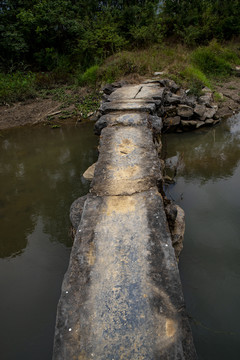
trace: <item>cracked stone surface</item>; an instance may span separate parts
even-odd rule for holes
[[[156,187],[149,190],[129,196],[108,196],[100,197],[89,194],[85,204],[82,219],[75,238],[69,268],[65,276],[62,288],[62,294],[58,308],[58,318],[55,341],[54,359],[97,359],[101,360],[120,359],[195,359],[195,353],[192,345],[190,331],[184,308],[184,303],[175,256],[167,224],[161,196]]]
[[[104,114],[111,112],[118,111],[134,111],[147,112],[153,114],[156,109],[156,104],[153,102],[146,102],[143,100],[136,99],[131,101],[131,100],[123,102],[124,101],[117,101],[107,102],[103,103],[100,109],[100,111]]]
[[[134,193],[146,190],[160,182],[162,178],[161,173],[161,167],[156,148],[153,143],[151,130],[144,126],[138,127],[108,127],[103,129],[100,144],[100,153],[98,161],[96,165],[94,178],[92,182],[91,192],[100,196],[107,195],[130,195]]]
[[[108,126],[102,130],[99,151],[99,158],[96,165],[90,191],[87,197],[72,205],[72,216],[75,222],[80,219],[74,211],[79,208],[82,213],[81,220],[77,230],[71,254],[69,267],[64,278],[57,314],[53,360],[156,360],[160,359],[177,360],[193,360],[197,358],[186,313],[177,264],[167,221],[162,197],[158,190],[162,180],[161,166],[156,147],[153,142],[153,132],[148,125],[148,113],[155,111],[156,106],[154,102],[123,100],[117,102],[111,93],[113,101],[102,104],[102,112],[116,112],[104,116]],[[126,88],[127,94],[135,94],[139,89],[135,86]],[[125,94],[123,88],[115,91],[118,96]],[[153,93],[154,86],[149,86],[149,94]],[[152,121],[159,122],[158,118]]]

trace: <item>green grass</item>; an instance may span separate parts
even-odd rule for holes
[[[18,72],[10,74],[6,74],[0,73],[0,103],[10,103],[27,99],[35,96],[50,97],[61,102],[63,107],[73,104],[75,104],[84,115],[96,108],[95,100],[97,91],[103,84],[112,82],[118,80],[124,79],[136,82],[140,82],[143,77],[151,77],[155,71],[165,71],[164,77],[173,79],[181,85],[190,88],[191,92],[196,95],[200,95],[202,87],[206,86],[212,89],[217,82],[231,76],[233,67],[240,64],[240,51],[238,46],[230,43],[224,46],[213,40],[208,46],[196,48],[192,50],[181,44],[176,45],[160,44],[149,46],[148,48],[130,51],[122,51],[106,59],[101,66],[97,65],[91,66],[82,74],[81,63],[75,73],[71,68],[71,73],[68,67],[57,68],[50,72],[46,73],[28,73]],[[83,87],[88,87],[92,95],[86,98],[79,100],[79,90]]]
[[[196,96],[201,96],[202,94],[202,88],[205,86],[211,89],[212,89],[212,85],[210,81],[207,77],[202,71],[195,67],[191,65],[187,67],[181,72],[180,71],[180,76],[182,76],[183,80],[183,81],[190,90],[190,93]]]
[[[99,67],[98,65],[94,65],[87,69],[82,75],[81,71],[80,74],[76,73],[77,84],[81,86],[84,85],[92,86],[96,86],[98,75],[98,71]]]
[[[4,104],[4,103],[20,101],[24,100],[30,97],[35,97],[36,93],[35,74],[31,73],[24,74],[20,72],[18,72],[11,74],[6,74],[0,73],[0,103]]]
[[[177,74],[179,70],[183,69],[187,60],[189,50],[187,50],[183,45],[179,45],[174,48],[164,45],[155,45],[145,49],[129,51],[122,51],[107,59],[99,68],[98,73],[99,83],[110,82],[126,77],[131,77],[131,75],[136,74],[140,76],[151,76],[156,71],[164,71],[169,74]]]
[[[230,76],[232,72],[232,67],[240,63],[239,50],[225,47],[225,48],[215,41],[212,41],[208,46],[204,47],[200,47],[193,51],[191,55],[191,62],[197,67],[205,74],[210,77],[223,77]]]

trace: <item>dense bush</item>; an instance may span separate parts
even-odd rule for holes
[[[168,36],[173,35],[182,40],[189,45],[196,45],[200,43],[205,44],[210,40],[214,38],[221,40],[227,40],[240,35],[240,24],[239,20],[240,16],[240,4],[239,0],[194,0],[190,1],[186,0],[162,0],[162,17],[166,30],[166,35]]]
[[[90,66],[100,62],[108,56],[128,46],[145,46],[161,38],[157,10],[158,1],[154,0],[110,1],[83,0],[79,2],[74,0],[51,0],[47,1],[11,0],[3,0],[0,6],[0,64],[3,70],[7,70],[20,61],[34,65],[37,70],[50,71],[58,67],[64,56],[65,66],[80,63],[84,71]]]
[[[223,48],[220,44],[215,41],[212,41],[209,46],[205,47],[200,47],[193,51],[191,58],[192,62],[196,66],[203,72],[207,75],[214,76],[223,76],[230,75],[232,71],[232,64],[239,64],[240,58],[237,53],[227,48]]]
[[[86,70],[83,74],[76,74],[77,81],[78,85],[86,85],[95,86],[97,81],[98,75],[98,71],[99,67],[98,65],[94,65]]]
[[[24,74],[20,72],[17,72],[12,74],[6,74],[0,73],[0,103],[19,101],[34,96],[36,92],[35,75],[31,73]]]
[[[195,0],[191,1],[183,0],[138,0],[126,1],[106,0],[102,1],[90,0],[50,0],[46,1],[12,0],[0,1],[0,71],[19,70],[19,64],[26,64],[31,65],[31,69],[36,71],[52,71],[56,68],[63,68],[70,73],[79,65],[82,73],[91,66],[102,63],[104,59],[122,50],[130,50],[149,47],[153,44],[159,44],[165,38],[171,37],[180,39],[189,45],[207,44],[211,39],[216,38],[222,40],[240,36],[240,0]]]

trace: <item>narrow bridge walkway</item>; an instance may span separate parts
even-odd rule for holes
[[[70,260],[70,264],[64,279],[61,296],[58,308],[53,359],[78,360],[114,360],[197,359],[186,314],[177,265],[163,205],[162,197],[158,190],[162,180],[161,167],[156,148],[153,141],[152,123],[161,120],[155,116],[156,107],[160,104],[163,90],[158,83],[151,82],[136,86],[126,86],[113,92],[102,106],[101,110],[103,115],[101,121],[109,125],[102,130],[99,149],[100,153],[90,191],[84,205],[81,221],[76,234]]]

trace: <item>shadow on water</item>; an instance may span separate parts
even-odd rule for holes
[[[82,173],[97,159],[97,137],[93,135],[93,124],[85,124],[78,127],[68,127],[54,130],[45,127],[41,128],[25,128],[3,132],[0,138],[0,225],[0,271],[1,305],[0,313],[1,323],[1,341],[0,358],[6,360],[51,359],[53,338],[57,303],[59,298],[62,279],[68,263],[72,240],[69,234],[69,209],[72,201],[88,192],[89,184],[82,177]]]
[[[199,358],[205,360],[213,360],[238,359],[240,350],[239,309],[240,287],[240,243],[239,239],[240,227],[240,194],[239,190],[240,176],[240,116],[238,115],[223,123],[218,127],[191,133],[168,135],[165,141],[165,151],[167,158],[167,173],[172,176],[176,174],[176,184],[167,188],[167,193],[185,210],[186,228],[184,247],[180,260],[180,271],[188,313],[192,318],[192,327],[195,343]]]

